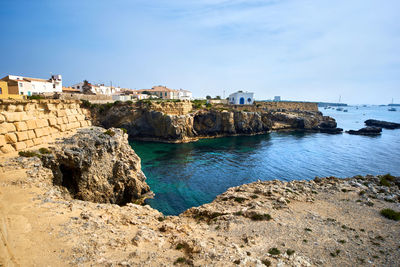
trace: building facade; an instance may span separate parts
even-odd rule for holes
[[[178,92],[178,98],[182,100],[189,100],[193,99],[192,94],[193,93],[187,90],[181,89],[179,89]]]
[[[27,77],[13,75],[9,75],[1,79],[2,81],[6,81],[8,85],[8,90],[14,95],[16,91],[20,95],[30,96],[33,95],[47,93],[56,93],[54,92],[61,93],[62,91],[62,75],[52,75],[50,79],[46,80],[46,79],[31,78]]]
[[[252,105],[254,102],[254,93],[248,92],[239,91],[229,95],[229,104],[240,105]]]
[[[90,92],[94,94],[98,94],[111,95],[116,93],[120,91],[122,89],[118,87],[106,86],[103,84],[93,84],[88,82],[88,83],[85,85],[89,87]],[[85,83],[84,81],[79,83],[78,83],[71,86],[71,88],[79,90],[83,93],[88,93],[88,92],[84,90]]]
[[[188,100],[192,99],[192,94],[190,91],[181,89],[177,90],[168,88],[165,86],[158,85],[160,86],[155,86],[150,89],[146,89],[136,90],[136,92],[141,93],[148,93],[162,99],[173,99]]]
[[[8,87],[8,83],[5,81],[1,81],[0,79],[0,99],[23,99],[23,96],[18,94],[20,93],[19,92],[14,90],[15,91],[10,91]]]

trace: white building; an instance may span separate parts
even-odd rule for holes
[[[254,93],[248,92],[239,91],[229,95],[229,104],[242,105],[252,105],[254,102]]]
[[[182,100],[189,100],[193,99],[192,94],[193,93],[187,90],[179,89],[178,92],[178,98]]]
[[[51,93],[58,92],[58,93],[62,92],[62,75],[52,75],[50,79],[46,80],[46,79],[31,78],[27,77],[12,75],[8,75],[0,80],[7,81],[9,88],[13,87],[17,88],[20,95],[24,95],[29,96],[36,94]]]
[[[118,87],[105,86],[104,84],[94,84],[88,83],[88,86],[90,86],[91,90],[92,93],[97,94],[111,95],[116,93],[120,91],[122,89]],[[84,82],[80,82],[71,86],[73,89],[77,89],[83,92],[82,88],[84,84]]]

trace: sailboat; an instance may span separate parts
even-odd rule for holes
[[[339,111],[343,111],[343,108],[340,107],[335,110]],[[341,95],[339,98],[339,105],[341,101]]]
[[[389,111],[396,111],[396,108],[392,107],[387,110]],[[393,106],[393,97],[392,99],[392,103],[391,103]]]

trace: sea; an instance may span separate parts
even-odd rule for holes
[[[202,139],[196,142],[183,144],[170,144],[153,142],[131,141],[131,145],[142,161],[142,169],[147,178],[147,182],[156,196],[152,199],[145,202],[165,215],[177,215],[190,208],[211,202],[218,195],[225,192],[228,188],[260,180],[264,181],[277,179],[282,181],[303,180],[332,176],[343,178],[358,175],[390,173],[400,177],[400,129],[394,130],[383,129],[382,135],[373,137],[344,134],[336,134],[293,132],[272,132],[268,134],[252,136],[242,136]],[[339,111],[334,108],[329,109],[319,108],[322,113],[336,119],[338,126],[346,130],[352,129],[357,130],[365,126],[364,121],[368,119],[376,119],[400,123],[400,109],[394,112],[388,111],[388,106],[350,106],[345,108],[348,112]]]

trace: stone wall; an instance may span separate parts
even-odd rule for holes
[[[61,137],[70,132],[78,128],[89,126],[91,125],[90,115],[89,111],[80,107],[80,101],[72,100],[53,100],[47,99],[45,100],[0,100],[0,155],[22,150],[51,141],[55,138]]]
[[[152,101],[140,101],[136,103],[137,107],[142,108],[150,109],[156,111],[163,112],[164,114],[171,115],[184,115],[190,113],[192,109],[192,102],[184,100],[185,101],[173,102],[168,102],[164,101],[160,102]]]
[[[59,95],[59,99],[66,100],[86,100],[94,104],[103,104],[116,102],[114,101],[111,95],[92,95],[77,93],[62,93],[60,94]]]

